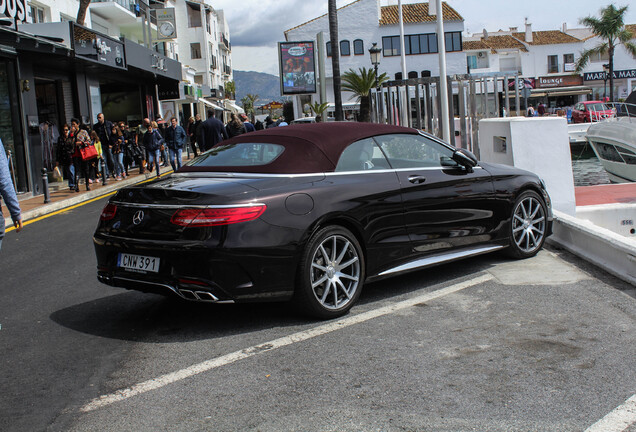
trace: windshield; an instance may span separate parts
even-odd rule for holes
[[[237,143],[239,144],[218,145],[187,163],[186,166],[212,167],[235,166],[259,166],[266,165],[274,161],[285,149],[283,145],[264,143]]]
[[[593,104],[588,104],[587,106],[588,110],[593,111],[600,111],[609,110],[608,106],[603,103],[595,103]]]

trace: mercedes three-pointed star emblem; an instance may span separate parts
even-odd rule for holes
[[[139,210],[134,214],[133,219],[133,223],[134,225],[138,225],[141,223],[145,216],[143,211],[141,210]]]

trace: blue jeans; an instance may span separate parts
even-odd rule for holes
[[[174,150],[170,148],[169,150],[170,156],[170,163],[172,167],[176,173],[177,169],[181,168],[182,152],[182,148],[174,149]],[[175,164],[175,155],[176,157],[176,167]]]
[[[119,153],[113,154],[113,158],[115,175],[117,176],[121,176],[122,175],[124,171],[123,160],[123,155],[124,157],[123,151]]]
[[[73,164],[71,164],[67,166],[63,166],[66,171],[66,176],[67,174],[69,188],[74,189],[75,187],[75,168]]]
[[[160,149],[156,149],[158,150],[152,151],[153,150],[148,151],[148,163],[150,163],[151,165],[153,162],[156,168],[156,173],[158,177],[160,174],[161,157],[161,153]]]
[[[113,156],[109,147],[108,148],[108,143],[104,143],[106,144],[102,144],[102,150],[104,162],[104,170],[106,178],[110,177],[109,165],[113,166]]]

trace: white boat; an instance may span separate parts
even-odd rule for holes
[[[636,182],[636,105],[621,103],[612,104],[617,112],[617,117],[591,124],[587,131],[586,137],[604,168],[607,172],[611,181],[617,183]]]

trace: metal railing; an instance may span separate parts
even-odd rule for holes
[[[629,122],[636,122],[636,104],[634,104],[623,102],[606,102],[605,104],[609,107],[613,109],[615,113],[615,117],[620,118],[627,118]]]
[[[468,149],[479,156],[479,145],[478,140],[479,120],[486,118],[493,118],[511,115],[511,98],[514,102],[515,116],[523,115],[520,87],[517,73],[494,73],[454,75],[448,77],[448,92],[449,110],[448,115],[452,145]],[[442,138],[440,81],[439,77],[424,77],[384,82],[379,90],[373,89],[370,96],[372,121],[422,129]]]

